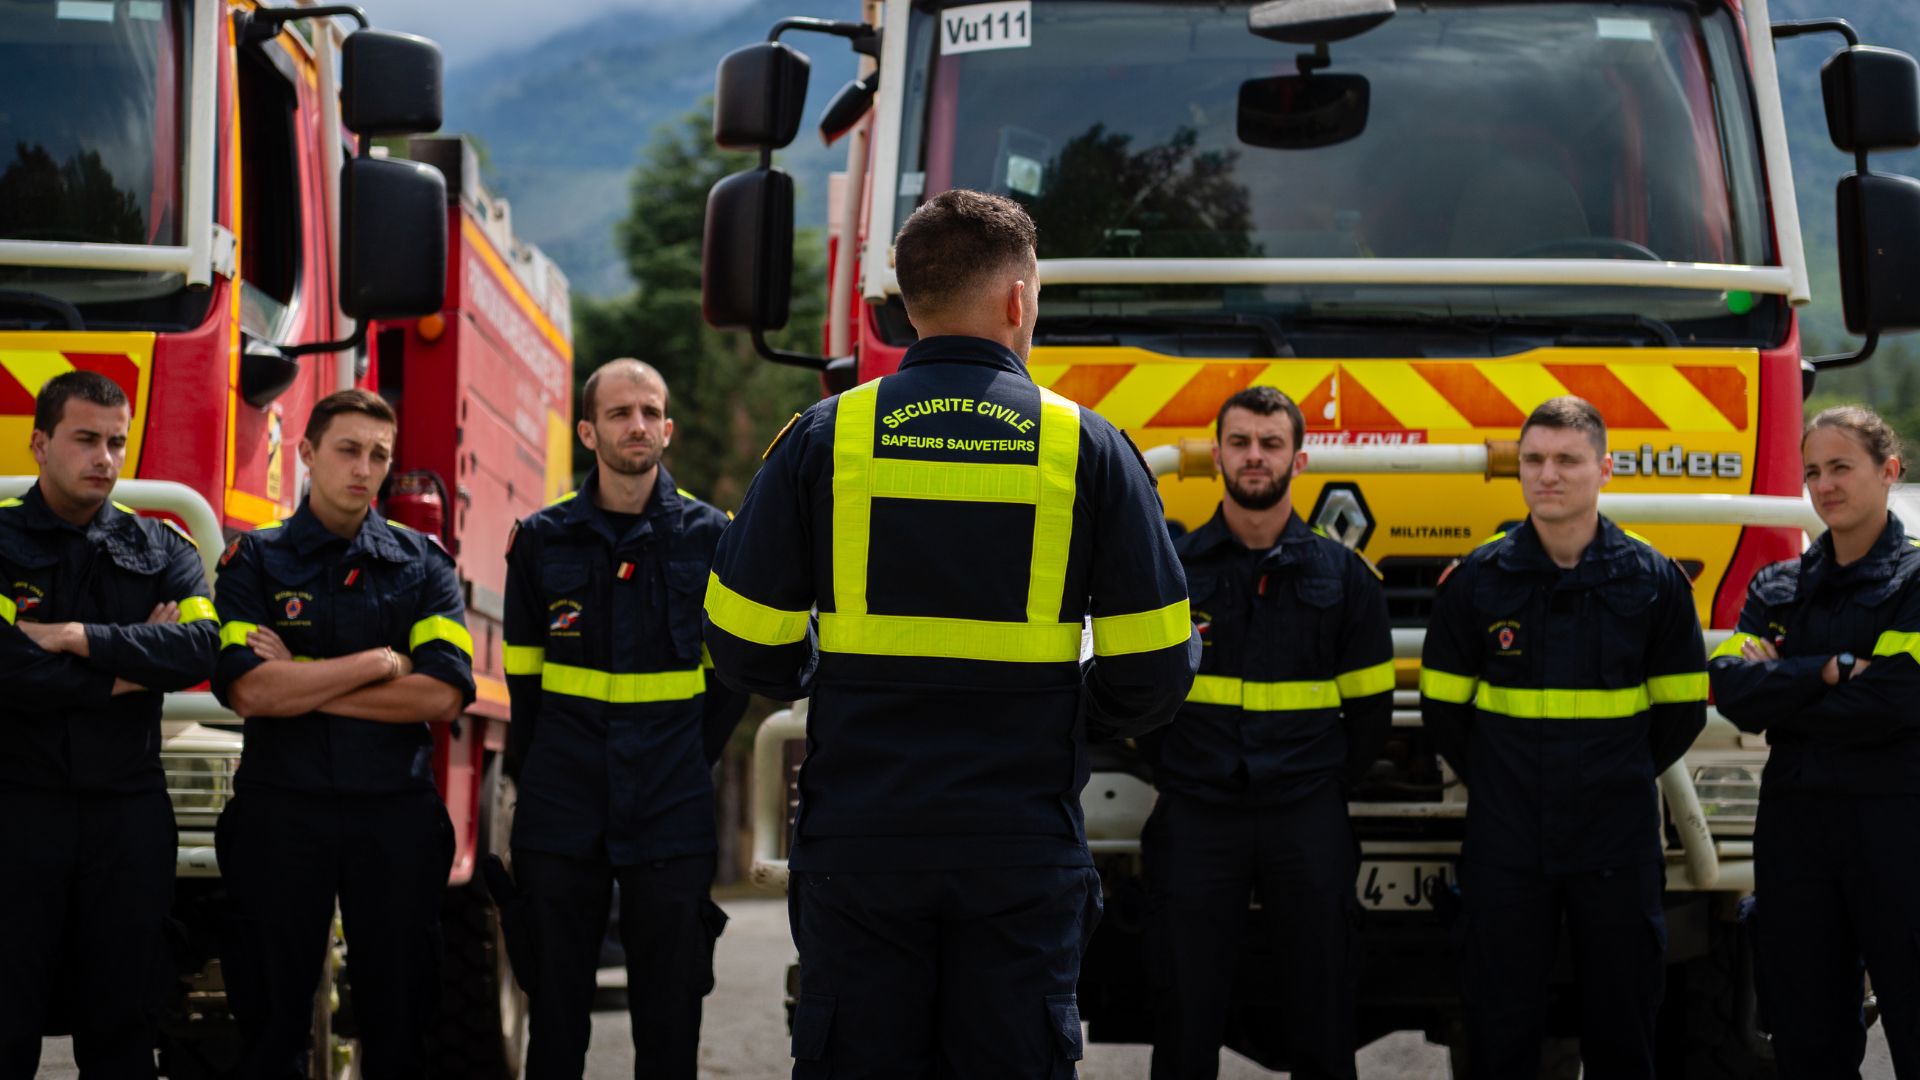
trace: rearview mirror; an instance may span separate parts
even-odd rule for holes
[[[348,129],[361,136],[416,134],[434,132],[442,125],[442,59],[439,47],[431,40],[415,35],[363,28],[347,36],[342,52],[342,122]]]
[[[1920,181],[1897,174],[1848,175],[1839,182],[1837,196],[1839,265],[1844,316],[1849,332],[1860,335],[1920,330]]]
[[[1240,141],[1248,145],[1274,149],[1296,150],[1330,146],[1353,139],[1363,132],[1368,118],[1370,103],[1370,84],[1363,75],[1322,73],[1272,77],[1242,82],[1238,102],[1237,134]]]
[[[1896,49],[1856,45],[1835,53],[1821,68],[1822,93],[1830,135],[1836,147],[1851,154],[1920,146],[1920,67],[1912,56]]]
[[[1395,0],[1266,0],[1248,9],[1248,31],[1260,37],[1291,44],[1322,45],[1352,37],[1376,27],[1396,13]]]
[[[445,294],[448,213],[446,185],[441,173],[427,165],[406,160],[357,157],[346,162],[341,176],[341,226],[340,304],[343,311],[359,321],[419,317],[441,310]]]
[[[715,144],[728,149],[775,150],[790,145],[800,127],[810,72],[810,59],[804,54],[780,42],[760,42],[734,50],[721,59],[716,74],[713,131]]]
[[[707,322],[719,329],[777,330],[785,326],[789,317],[794,239],[794,188],[792,178],[781,170],[760,168],[726,176],[711,189],[707,203],[702,252],[702,311]]]
[[[850,81],[839,90],[824,109],[818,124],[818,128],[825,144],[830,145],[852,128],[872,107],[878,80],[878,70],[861,79]]]

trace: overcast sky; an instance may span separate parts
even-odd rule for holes
[[[373,25],[425,35],[441,43],[449,67],[464,66],[508,45],[528,46],[615,8],[642,9],[664,5],[672,0],[580,0],[556,3],[550,0],[361,0]]]

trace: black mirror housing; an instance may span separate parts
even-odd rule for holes
[[[1860,335],[1920,330],[1920,181],[1888,173],[1844,176],[1837,189],[1839,267],[1845,323],[1852,334]]]
[[[361,136],[421,134],[438,130],[443,120],[442,85],[443,59],[438,45],[422,36],[363,28],[347,36],[342,53],[342,121],[348,129]]]
[[[1332,146],[1359,136],[1366,126],[1370,105],[1370,85],[1365,76],[1324,72],[1249,80],[1241,84],[1238,103],[1237,137],[1244,144],[1273,149],[1296,150]]]
[[[818,124],[818,128],[825,144],[830,145],[852,128],[872,108],[878,81],[878,72],[874,71],[865,78],[848,82],[834,96],[823,111]]]
[[[1395,0],[1264,0],[1248,9],[1248,30],[1259,37],[1290,44],[1322,45],[1356,36],[1380,25],[1396,13]]]
[[[796,136],[801,124],[810,72],[810,59],[804,54],[780,42],[760,42],[734,50],[721,59],[716,75],[713,132],[714,143],[726,149],[773,150],[787,147]]]
[[[349,316],[361,320],[420,317],[440,311],[444,303],[447,265],[448,211],[445,181],[437,169],[407,160],[358,157],[348,160],[341,173],[341,223],[340,306]]]
[[[1920,146],[1920,67],[1913,56],[1899,50],[1870,46],[1854,46],[1835,53],[1821,68],[1822,95],[1831,139],[1842,152],[1860,153]]]
[[[792,284],[794,231],[794,187],[792,178],[781,170],[760,168],[726,176],[711,189],[707,203],[702,252],[702,310],[707,323],[719,329],[777,330],[787,325]]]

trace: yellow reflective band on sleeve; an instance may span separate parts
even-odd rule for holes
[[[701,666],[702,670],[712,670],[715,666],[709,650],[704,643],[701,648]]]
[[[1674,704],[1707,701],[1709,694],[1709,679],[1705,671],[1649,677],[1647,684],[1648,696],[1651,704]]]
[[[258,625],[248,622],[227,622],[221,626],[219,641],[222,649],[230,647],[246,647],[248,635],[258,630]]]
[[[1075,662],[1080,657],[1081,625],[1074,623],[1019,623],[930,617],[820,614],[820,649],[832,652],[1010,662]]]
[[[1245,681],[1227,676],[1201,675],[1196,677],[1186,699],[1188,703],[1230,706],[1257,712],[1286,711],[1305,711],[1336,708],[1342,703],[1342,695],[1335,681],[1306,681],[1272,682]]]
[[[834,609],[846,615],[864,615],[867,611],[867,583],[877,395],[882,378],[841,393],[836,409],[834,451],[832,532],[831,536]]]
[[[689,700],[701,695],[705,688],[705,675],[698,669],[651,673],[614,673],[559,664],[545,664],[542,670],[542,691],[612,704],[632,704]]]
[[[409,653],[429,643],[437,641],[445,642],[458,648],[471,659],[473,647],[472,637],[467,628],[455,619],[435,614],[416,622],[410,630],[409,641]]]
[[[1476,678],[1454,674],[1431,668],[1422,667],[1419,678],[1419,688],[1421,695],[1439,702],[1451,704],[1466,704],[1474,700],[1478,682]]]
[[[1890,657],[1900,655],[1906,655],[1920,662],[1920,633],[1897,631],[1886,631],[1881,634],[1876,642],[1873,655],[1877,657]]]
[[[506,675],[513,676],[539,675],[542,671],[545,660],[545,649],[540,646],[517,646],[511,644],[503,646],[503,664]]]
[[[778,609],[756,602],[729,588],[711,571],[704,604],[706,614],[717,627],[743,640],[766,646],[786,645],[803,640],[807,632],[809,612]]]
[[[196,596],[181,600],[178,604],[180,624],[187,624],[200,621],[218,621],[217,611],[211,601],[206,598]]]
[[[1039,496],[1039,470],[1032,465],[923,461],[892,458],[874,458],[871,496],[943,501],[972,501],[1023,504],[1037,504]]]
[[[1029,624],[1053,623],[1061,616],[1072,533],[1080,433],[1079,406],[1046,388],[1040,388],[1041,412],[1038,435],[1039,498],[1035,510],[1027,609]],[[1108,652],[1100,647],[1099,620],[1095,620],[1096,653]],[[1156,646],[1146,646],[1129,652],[1145,651]],[[1191,625],[1183,613],[1181,622]]]
[[[1184,599],[1153,611],[1092,618],[1093,649],[1097,656],[1114,656],[1154,651],[1186,642],[1193,632],[1189,601]]]
[[[1636,716],[1651,705],[1647,685],[1616,689],[1527,689],[1492,686],[1482,683],[1476,692],[1475,703],[1481,710],[1521,719],[1620,719]]]
[[[12,625],[16,624],[17,612],[15,601],[9,597],[0,594],[0,620],[4,620],[7,624]]]
[[[1379,664],[1338,674],[1335,681],[1341,697],[1345,699],[1364,697],[1392,691],[1395,683],[1395,670],[1393,662],[1389,660]]]
[[[1738,659],[1743,657],[1742,649],[1744,644],[1750,642],[1758,643],[1762,640],[1755,635],[1748,633],[1741,632],[1733,634],[1711,653],[1707,659],[1711,660],[1729,657]]]

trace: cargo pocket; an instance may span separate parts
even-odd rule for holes
[[[700,915],[705,933],[705,949],[700,953],[702,966],[696,981],[702,997],[712,992],[714,986],[714,956],[716,944],[730,918],[725,911],[710,899],[702,899]]]
[[[792,1025],[792,1055],[795,1060],[793,1080],[826,1080],[831,1074],[831,1062],[829,1058],[829,1045],[836,1000],[833,996],[802,993],[796,1005]]]
[[[1054,1040],[1055,1055],[1052,1080],[1073,1080],[1077,1075],[1074,1063],[1083,1058],[1083,1047],[1081,1021],[1075,994],[1048,995],[1045,999],[1047,1024]]]
[[[1761,920],[1757,894],[1744,897],[1738,904],[1736,923],[1742,939],[1741,947],[1747,951],[1746,961],[1751,972],[1756,1008],[1756,1027],[1760,1033],[1771,1036],[1774,1031],[1763,974],[1764,965],[1760,962],[1761,934]]]

